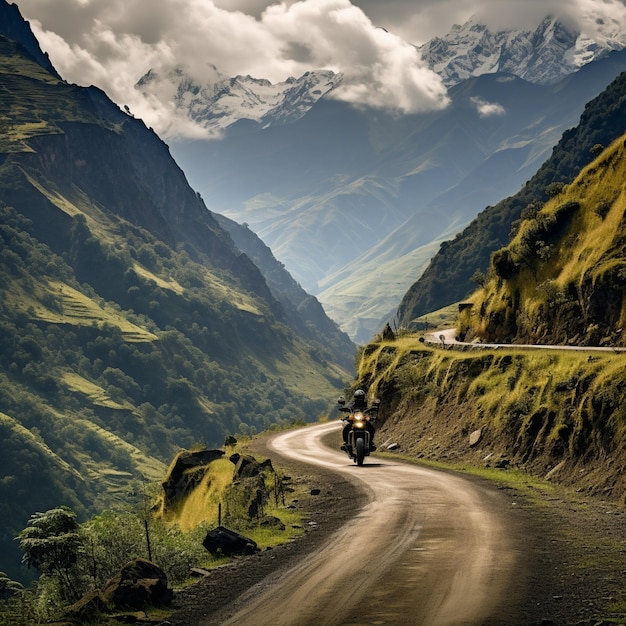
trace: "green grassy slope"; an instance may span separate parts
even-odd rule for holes
[[[626,201],[622,184],[626,175],[626,136],[622,136],[581,172],[577,178],[541,208],[525,214],[510,244],[493,255],[489,276],[483,287],[471,299],[475,306],[463,316],[462,333],[470,337],[476,336],[489,341],[592,345],[624,345],[626,338],[623,328],[626,321],[626,238],[625,219]]]
[[[570,183],[580,170],[594,159],[596,146],[605,147],[609,145],[624,132],[624,119],[626,104],[623,95],[626,85],[626,73],[622,73],[596,98],[589,102],[577,126],[565,132],[550,157],[518,193],[481,212],[472,223],[452,240],[443,243],[423,274],[406,293],[398,309],[398,318],[401,325],[409,327],[413,319],[466,297],[477,287],[471,278],[477,270],[486,272],[493,252],[508,243],[511,229],[524,210],[536,203],[542,204],[549,199],[554,184]]]
[[[460,351],[426,347],[415,334],[369,344],[361,354],[357,383],[381,399],[379,445],[392,442],[400,444],[402,451],[415,457],[454,464],[522,469],[529,473],[624,503],[626,496],[626,389],[623,384],[623,356],[618,354],[563,351],[525,351],[512,349]]]
[[[605,149],[595,148],[596,158],[579,172],[569,185],[556,185],[548,202],[527,207],[516,224],[510,244],[494,253],[482,286],[471,296],[453,324],[462,339],[513,344],[499,349],[427,347],[417,335],[403,334],[393,340],[372,342],[361,351],[356,384],[382,399],[380,442],[397,441],[405,452],[426,459],[479,466],[514,467],[592,494],[626,503],[626,405],[623,354],[610,349],[625,346],[626,309],[626,256],[624,180],[626,176],[626,134]],[[574,344],[582,350],[516,350],[514,343]],[[435,315],[417,321],[437,324]],[[607,351],[589,350],[585,347],[607,346]]]
[[[254,264],[234,246],[172,160],[166,146],[138,120],[125,115],[99,91],[68,85],[44,70],[16,44],[0,37],[0,408],[3,528],[0,538],[0,569],[16,579],[29,576],[21,569],[14,536],[26,525],[30,514],[61,504],[72,506],[82,518],[106,506],[136,501],[143,482],[161,479],[167,463],[180,447],[221,445],[226,435],[256,432],[272,425],[319,418],[349,376],[320,331],[299,336]]]

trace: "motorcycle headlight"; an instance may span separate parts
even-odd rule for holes
[[[362,421],[356,421],[356,419],[353,423],[354,428],[358,429],[362,429],[365,428],[365,423]]]

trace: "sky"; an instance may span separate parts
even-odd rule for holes
[[[313,69],[329,69],[343,74],[345,80],[335,96],[347,101],[407,113],[437,109],[448,105],[447,92],[438,76],[425,66],[416,47],[435,36],[444,36],[454,24],[462,24],[472,16],[494,29],[535,28],[547,14],[556,15],[591,35],[598,20],[613,22],[616,28],[626,29],[626,0],[284,0],[280,2],[265,0],[14,0],[60,75],[70,83],[100,86],[119,106],[125,106],[166,138],[177,135],[192,136],[200,131],[176,113],[172,99],[175,85],[164,80],[161,89],[145,96],[133,86],[150,69],[165,77],[177,66],[200,84],[215,79],[216,71],[225,76],[246,75],[278,82]]]

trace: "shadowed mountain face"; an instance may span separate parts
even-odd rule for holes
[[[626,73],[622,73],[599,95],[588,103],[577,125],[564,133],[550,156],[519,192],[482,211],[454,240],[443,243],[426,270],[405,294],[398,311],[398,318],[401,324],[408,326],[418,317],[464,298],[477,287],[471,277],[476,270],[485,273],[489,267],[491,254],[508,243],[513,226],[525,210],[530,210],[548,200],[563,184],[570,183],[582,168],[593,160],[599,150],[609,145],[623,133],[626,112],[622,96],[626,85]]]
[[[115,503],[134,504],[144,480],[160,481],[172,456],[180,447],[221,446],[227,435],[253,433],[276,425],[318,419],[349,379],[355,346],[326,316],[316,300],[293,285],[273,257],[264,258],[263,273],[217,221],[171,157],[168,147],[140,121],[123,113],[101,90],[66,84],[50,66],[25,22],[19,29],[17,10],[0,1],[0,352],[0,435],[2,442],[0,569],[14,579],[27,579],[14,538],[33,514],[66,503],[83,518]]]
[[[246,119],[229,127],[221,141],[172,142],[172,152],[211,209],[250,226],[307,291],[316,294],[331,317],[358,342],[366,342],[389,320],[409,287],[423,271],[440,244],[458,232],[486,207],[516,192],[545,160],[565,129],[575,126],[585,105],[626,67],[626,53],[615,52],[586,66],[554,85],[535,85],[510,74],[489,74],[464,80],[450,89],[451,106],[436,113],[397,117],[373,110],[360,110],[323,97],[304,116],[291,124],[266,127]]]

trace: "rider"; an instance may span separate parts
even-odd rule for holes
[[[365,411],[367,408],[367,401],[365,392],[361,389],[358,389],[354,392],[353,401],[349,406],[350,412],[361,411]],[[371,420],[367,420],[365,423],[370,436],[370,451],[375,451],[376,447],[374,441],[375,430]],[[347,450],[348,440],[348,436],[352,426],[350,422],[347,422],[342,431],[343,441],[342,450]]]

